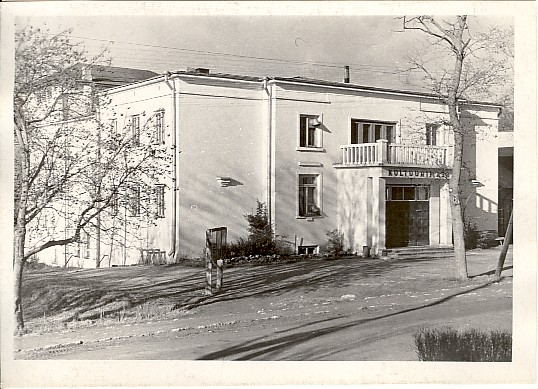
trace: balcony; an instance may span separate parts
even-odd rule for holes
[[[375,143],[352,144],[341,146],[342,152],[342,163],[334,165],[337,167],[351,167],[390,166],[413,167],[436,168],[451,168],[453,163],[453,148],[450,146],[437,146],[389,143],[385,140],[379,140]]]

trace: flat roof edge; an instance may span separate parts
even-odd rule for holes
[[[432,99],[436,99],[445,104],[442,97],[433,93],[415,91],[411,91],[399,89],[386,88],[343,83],[331,82],[318,82],[306,80],[296,80],[288,78],[277,77],[269,78],[276,83],[286,83],[306,85],[321,87],[341,89],[347,89],[360,91],[375,92],[394,94],[399,94],[409,96],[415,96],[424,97]],[[459,100],[466,105],[474,105],[489,106],[497,108],[502,108],[502,104],[488,102],[484,102],[464,99],[463,98]]]
[[[296,84],[315,87],[348,90],[362,91],[375,93],[376,92],[381,93],[420,97],[437,100],[445,105],[442,97],[433,93],[369,86],[325,81],[295,79],[282,77],[255,77],[216,73],[212,74],[198,74],[193,72],[177,71],[167,73],[169,78],[180,78],[182,77],[226,80],[232,82],[244,82],[253,83],[264,82],[264,80],[275,83],[283,83]],[[112,92],[113,93],[134,88],[145,84],[149,85],[160,81],[166,79],[166,74],[162,74],[151,78],[134,82],[130,84],[115,87],[105,90],[106,93]],[[502,109],[503,105],[497,103],[460,99],[461,103],[467,105],[484,106]]]

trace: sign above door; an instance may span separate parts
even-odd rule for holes
[[[388,169],[383,169],[382,177],[407,178],[415,178],[438,179],[449,179],[451,175],[450,172],[444,169],[404,169],[390,168]]]

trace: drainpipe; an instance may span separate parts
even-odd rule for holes
[[[177,253],[176,249],[177,241],[177,220],[178,208],[177,203],[178,181],[179,177],[178,172],[178,162],[179,134],[177,130],[177,123],[176,88],[174,80],[171,84],[169,79],[171,74],[169,71],[164,74],[164,82],[169,87],[172,92],[172,114],[173,118],[172,122],[173,144],[172,151],[173,149],[173,190],[172,221],[171,244],[170,250],[168,254],[176,263],[177,259]]]
[[[272,224],[272,157],[272,92],[269,88],[268,81],[269,81],[268,77],[264,77],[263,82],[263,89],[267,95],[267,104],[266,106],[267,110],[266,114],[267,118],[266,128],[267,134],[267,202],[266,200],[267,208],[268,221],[271,226]]]

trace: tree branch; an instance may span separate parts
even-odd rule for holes
[[[407,22],[404,16],[403,23],[403,30],[418,30],[423,32],[429,35],[445,41],[451,46],[453,46],[453,42],[445,35],[433,32],[429,26],[424,22],[424,18],[428,18],[428,20],[432,21],[432,18],[425,16],[419,16],[415,17],[408,21]],[[422,27],[419,26],[417,27],[407,25],[407,23],[411,23],[413,21],[417,21]]]

